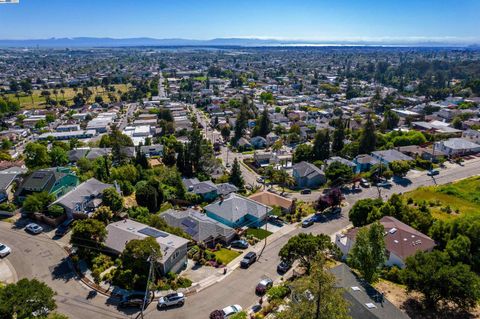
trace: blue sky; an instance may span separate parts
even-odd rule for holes
[[[234,0],[39,0],[20,0],[20,4],[0,4],[0,39],[22,39],[87,36],[124,38],[133,37],[206,39],[221,37],[248,37],[292,39],[326,40],[365,39],[370,40],[393,39],[460,39],[474,42],[480,38],[480,0]]]

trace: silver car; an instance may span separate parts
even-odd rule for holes
[[[239,305],[232,305],[227,307],[226,307],[222,309],[223,315],[224,313],[224,318],[227,318],[237,313],[242,311],[242,307]]]
[[[31,223],[27,225],[25,229],[29,232],[33,234],[38,234],[42,232],[43,230],[43,228],[37,224],[35,223]]]
[[[0,243],[0,257],[4,257],[11,253],[11,248],[7,246],[4,244]]]
[[[180,307],[184,305],[186,299],[183,293],[172,293],[160,298],[159,298],[157,306],[160,309],[164,309],[168,307],[175,306],[180,306]]]

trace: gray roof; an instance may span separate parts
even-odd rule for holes
[[[215,184],[211,181],[205,181],[201,182],[196,178],[192,178],[194,179],[185,179],[183,180],[184,184],[187,189],[187,191],[192,192],[196,194],[204,194],[212,192],[217,190],[217,188]]]
[[[235,185],[228,183],[221,183],[223,184],[218,184],[216,185],[217,189],[217,193],[224,196],[238,191],[238,189]]]
[[[5,190],[8,188],[18,175],[17,173],[6,173],[0,172],[0,190]]]
[[[401,160],[409,161],[413,160],[413,158],[402,153],[394,149],[389,149],[391,150],[375,151],[371,154],[389,163],[395,161],[403,161]]]
[[[348,160],[338,156],[332,156],[334,157],[330,157],[326,162],[329,166],[331,163],[338,162],[339,162],[346,165],[350,167],[356,167],[356,164],[351,161]]]
[[[347,265],[341,264],[329,270],[336,278],[337,285],[336,286],[344,289],[344,296],[349,303],[349,314],[354,319],[408,319],[409,317],[401,311],[385,298],[369,284],[355,275]],[[370,309],[366,306],[367,302],[372,304],[376,307]],[[351,289],[353,287],[358,288],[357,290]]]
[[[96,198],[100,196],[103,191],[107,188],[114,186],[112,185],[101,182],[94,178],[90,178],[90,179],[84,182],[69,192],[58,199],[51,204],[58,204],[67,208],[74,210],[77,204],[87,202]]]
[[[70,173],[70,170],[60,167],[56,167],[52,168],[42,169],[32,173],[27,179],[21,187],[21,190],[34,191],[44,191],[48,190],[49,191],[55,182]]]
[[[107,229],[108,233],[105,242],[105,246],[119,253],[123,252],[126,244],[133,239],[143,239],[148,237],[147,232],[153,235],[157,234],[159,236],[150,236],[156,239],[160,246],[162,251],[162,261],[166,260],[179,248],[188,244],[188,240],[184,238],[161,231],[144,224],[128,219],[120,221],[107,225]]]
[[[223,237],[229,240],[236,234],[233,229],[197,211],[193,210],[178,211],[176,210],[170,209],[161,214],[161,217],[164,218],[168,225],[181,228],[197,242],[207,242],[210,240],[216,239],[219,237]]]
[[[440,142],[441,143],[446,147],[453,149],[463,150],[476,149],[480,148],[480,145],[467,140],[462,138],[450,138],[450,139]]]
[[[270,207],[262,204],[250,199],[244,197],[235,193],[230,193],[226,198],[218,200],[218,201],[207,206],[204,209],[224,219],[232,222],[236,222],[241,218],[246,215],[250,215],[255,217],[259,219],[263,219],[273,209]]]
[[[108,155],[111,153],[111,149],[109,148],[91,148],[86,157],[88,159],[93,160],[100,157],[107,155]]]
[[[99,157],[101,157],[105,155],[109,155],[111,153],[111,149],[109,148],[92,148],[87,147],[83,148],[77,148],[70,151],[69,150],[68,157],[70,162],[76,162],[80,159],[82,158],[86,158],[90,160],[93,160]]]
[[[145,154],[154,153],[158,153],[163,152],[164,146],[160,144],[158,144],[154,145],[142,146],[140,148],[140,153]]]
[[[310,163],[303,161],[293,166],[293,170],[296,172],[299,177],[305,177],[312,178],[317,175],[324,175],[324,173],[321,169],[314,165]]]

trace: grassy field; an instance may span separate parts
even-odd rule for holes
[[[410,192],[406,193],[402,196],[406,199],[411,198],[417,203],[426,202],[435,218],[442,219],[450,219],[455,218],[461,215],[468,215],[480,213],[480,177],[473,177],[450,184],[439,186],[422,187]],[[450,209],[451,213],[448,213],[448,206]]]
[[[260,240],[264,239],[273,233],[265,230],[261,228],[248,228],[246,232],[246,236],[251,235],[256,238]]]
[[[6,96],[10,99],[19,101],[20,105],[23,109],[41,108],[45,108],[45,98],[41,94],[42,90],[32,90],[32,96],[21,93],[16,98],[15,94],[7,94]],[[63,88],[64,92],[62,95],[61,89],[57,89],[57,97],[54,93],[54,89],[49,89],[51,95],[50,96],[53,100],[57,100],[59,101],[65,99],[69,105],[73,104],[73,98],[78,92],[79,94],[82,90],[79,88],[76,93],[73,88]],[[93,93],[87,103],[93,103],[96,95],[101,96],[105,102],[110,102],[108,95],[109,92],[104,90],[102,87],[98,86],[99,87],[90,87],[89,90]],[[117,84],[112,86],[116,87],[115,88],[115,92],[112,92],[116,97],[119,101],[120,95],[117,91],[126,92],[129,87],[125,84]]]
[[[232,261],[234,259],[240,255],[240,253],[236,251],[230,250],[225,248],[221,248],[220,250],[214,252],[215,255],[217,259],[219,259],[222,263],[226,265]]]

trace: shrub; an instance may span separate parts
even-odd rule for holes
[[[401,271],[397,266],[393,266],[393,267],[383,269],[381,275],[381,277],[387,280],[395,283],[402,284]]]
[[[290,290],[287,286],[283,285],[278,285],[280,286],[275,286],[269,289],[267,293],[269,300],[279,300],[283,299],[289,294]]]
[[[16,207],[13,203],[5,202],[0,204],[0,210],[4,211],[11,212],[15,211]]]

